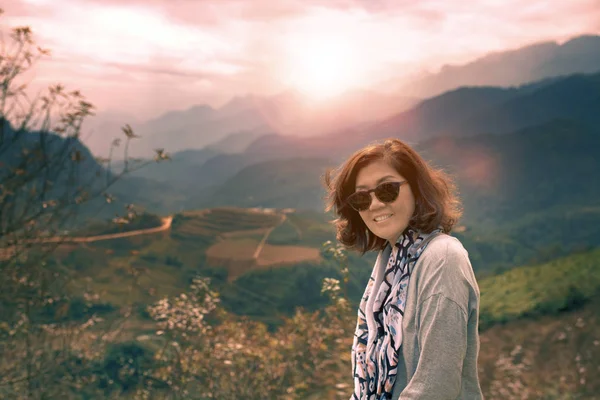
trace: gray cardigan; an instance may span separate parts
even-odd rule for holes
[[[400,351],[397,376],[391,400],[430,400],[459,399],[477,400],[483,398],[479,382],[477,363],[479,348],[478,321],[480,293],[467,252],[457,239],[446,234],[442,234],[432,239],[413,268],[408,288],[407,299],[403,321],[403,341]],[[375,267],[380,269],[379,277],[384,271],[390,251],[389,245],[378,257]]]

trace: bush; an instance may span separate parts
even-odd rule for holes
[[[112,346],[108,349],[103,362],[100,368],[97,372],[100,377],[98,386],[106,391],[121,390],[124,392],[129,392],[145,384],[148,380],[148,373],[153,367],[154,352],[136,342],[124,342]]]
[[[576,287],[570,284],[566,299],[565,297],[563,306],[559,308],[559,311],[564,312],[577,310],[581,308],[589,302],[589,298]]]
[[[90,303],[80,297],[76,297],[71,300],[65,300],[49,303],[39,310],[38,314],[33,318],[36,323],[61,323],[71,321],[78,322],[82,322],[90,318],[95,314],[99,316],[109,314],[117,309],[113,304],[107,302],[97,303]]]
[[[164,263],[169,266],[173,266],[179,268],[183,266],[183,262],[176,256],[167,255],[165,258]]]

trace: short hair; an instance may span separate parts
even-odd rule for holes
[[[388,162],[394,169],[408,181],[415,199],[415,211],[409,222],[409,227],[419,232],[428,233],[439,227],[443,232],[449,233],[462,214],[461,204],[456,194],[456,188],[449,176],[440,169],[436,169],[429,165],[418,153],[405,143],[397,139],[388,139],[381,143],[371,144],[355,152],[336,170],[327,170],[324,177],[324,183],[327,189],[326,204],[326,211],[334,210],[337,217],[333,222],[337,231],[337,240],[346,247],[364,253],[373,250],[382,250],[386,245],[387,241],[374,235],[367,227],[358,212],[347,205],[346,200],[355,190],[356,178],[359,171],[374,161],[381,160]]]

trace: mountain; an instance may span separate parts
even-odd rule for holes
[[[541,80],[545,78],[582,73],[594,73],[600,71],[600,36],[594,35],[584,35],[572,39],[562,44],[554,42],[547,42],[539,43],[513,50],[494,53],[487,55],[467,64],[461,65],[446,65],[437,73],[428,75],[420,79],[415,79],[398,90],[406,95],[424,98],[433,96],[463,86],[510,86],[521,85],[528,82]]]
[[[536,203],[543,197],[531,195],[530,203],[523,209],[512,201],[520,196],[522,203],[532,182],[545,182],[545,176],[532,175],[539,168],[557,168],[554,162],[577,166],[586,159],[587,152],[597,149],[592,126],[600,125],[600,74],[590,75],[578,75],[541,81],[515,88],[461,88],[422,102],[414,108],[380,123],[366,124],[327,135],[312,137],[305,137],[265,134],[253,141],[243,153],[219,154],[206,149],[175,153],[173,162],[153,166],[138,176],[161,181],[174,189],[163,192],[172,201],[172,195],[183,201],[183,207],[193,209],[205,204],[218,205],[217,198],[224,204],[245,206],[251,203],[240,200],[245,197],[228,187],[238,185],[265,190],[258,198],[271,205],[290,207],[283,199],[270,199],[272,180],[268,178],[269,168],[251,168],[258,164],[268,165],[292,177],[311,170],[313,166],[299,159],[330,159],[332,165],[336,165],[351,152],[368,143],[387,137],[399,137],[431,153],[431,159],[456,172],[461,184],[461,190],[471,190],[472,195],[466,198],[470,212],[485,210],[473,215],[472,220],[491,221],[488,211],[503,218],[493,218],[493,224],[515,219],[502,213],[507,212],[524,216],[539,209]],[[509,189],[517,182],[524,182],[518,188],[505,191],[490,194],[486,190],[499,187],[485,173],[487,166],[498,168],[500,172],[510,171],[518,180],[506,179],[503,184]],[[563,141],[581,140],[586,146],[563,154],[539,154],[541,144],[557,146]],[[561,182],[570,185],[576,183],[572,193],[587,193],[578,180],[560,176]],[[320,201],[314,199],[301,206],[296,198],[294,207],[320,207]],[[252,173],[246,173],[241,181],[229,181],[248,167]],[[581,166],[581,176],[585,176],[586,169]],[[514,170],[518,164],[525,172]],[[285,159],[293,160],[287,168]],[[500,206],[500,201],[507,201],[506,205]],[[480,186],[471,186],[483,182]],[[596,190],[592,184],[590,190]]]
[[[142,178],[158,182],[168,182],[172,184],[181,184],[183,190],[188,185],[194,181],[195,177],[191,172],[202,164],[221,153],[215,149],[209,147],[197,150],[184,150],[170,155],[171,159],[160,163],[155,163],[151,162],[141,168],[137,169],[136,166],[147,163],[151,160],[143,159],[136,163],[130,162],[128,167],[134,170],[127,175],[129,176]],[[117,172],[124,170],[124,161],[118,160],[113,163],[113,170]]]
[[[98,163],[89,150],[77,137],[63,137],[50,132],[31,131],[14,129],[5,119],[0,118],[0,186],[2,190],[0,197],[4,211],[2,224],[13,223],[26,215],[34,215],[35,210],[46,208],[43,204],[50,200],[72,204],[56,210],[54,223],[65,226],[72,226],[91,218],[103,218],[114,216],[115,212],[122,211],[124,203],[118,202],[106,204],[103,196],[97,196],[106,185],[106,170]],[[85,192],[91,197],[85,202],[75,204],[75,198]]]
[[[232,154],[244,152],[250,144],[263,135],[263,134],[257,131],[241,131],[239,132],[231,133],[218,141],[207,146],[204,149],[214,151],[215,153],[228,154]]]
[[[138,141],[132,151],[133,155],[145,157],[150,155],[152,149],[162,148],[171,153],[192,149],[199,149],[216,142],[233,132],[261,130],[269,130],[267,118],[255,109],[246,108],[235,114],[221,114],[219,110],[204,105],[192,107],[186,110],[178,111],[173,111],[143,123],[135,129],[142,137],[143,141]]]
[[[69,224],[73,226],[85,226],[96,220],[112,219],[116,214],[125,215],[127,204],[132,204],[155,213],[165,213],[181,207],[183,197],[185,193],[166,182],[159,182],[122,173],[120,169],[108,171],[105,165],[99,163],[85,144],[75,137],[63,137],[53,133],[30,131],[16,131],[7,123],[0,119],[3,133],[0,137],[0,173],[0,186],[9,189],[13,187],[47,193],[45,199],[59,199],[68,198],[72,203],[81,189],[92,198],[81,204],[75,205],[70,208],[73,218]],[[28,178],[28,184],[14,186],[14,176],[22,176]],[[22,168],[22,175],[11,176],[11,168]],[[113,197],[112,202],[107,202],[103,194],[105,192]],[[7,213],[7,217],[14,218],[16,211]],[[143,168],[156,168],[157,164],[151,164]],[[4,202],[6,198],[0,197]]]
[[[419,145],[418,149],[423,156],[455,177],[464,207],[463,225],[465,242],[470,244],[470,254],[481,269],[493,270],[497,267],[543,261],[562,255],[600,245],[600,210],[596,200],[600,194],[600,181],[597,176],[600,169],[600,131],[596,125],[592,127],[568,121],[556,121],[528,128],[506,135],[483,135],[459,138],[437,138]]]
[[[111,145],[114,139],[124,139],[122,128],[127,124],[135,127],[140,125],[141,121],[132,115],[121,112],[107,111],[98,114],[89,116],[84,120],[81,131],[82,132],[81,139],[84,144],[90,149],[95,156],[109,157],[110,153]],[[120,146],[113,156],[117,158],[123,158],[123,148]],[[133,147],[138,143],[134,140]]]
[[[594,177],[600,169],[600,159],[596,156],[600,149],[600,135],[598,128],[564,120],[554,121],[502,135],[480,135],[469,137],[439,137],[421,143],[415,146],[425,158],[455,175],[462,192],[468,203],[466,216],[471,224],[476,225],[491,221],[496,225],[511,220],[519,219],[528,213],[541,211],[558,205],[593,206],[593,201],[600,192],[600,182]],[[228,199],[221,197],[220,201],[240,201],[241,192],[253,193],[259,188],[263,197],[273,196],[270,206],[285,207],[292,206],[276,199],[278,185],[291,183],[311,177],[313,187],[320,187],[319,175],[311,176],[310,171],[319,170],[323,173],[326,166],[336,166],[337,160],[323,157],[321,163],[306,157],[274,160],[241,167],[235,178],[225,181],[219,190],[222,196],[230,192],[234,198]],[[249,161],[244,155],[234,156],[223,156],[223,165],[232,163],[234,159]]]
[[[461,237],[470,246],[469,251],[478,268],[488,271],[534,260],[541,260],[591,246],[600,246],[600,212],[596,200],[600,195],[600,181],[597,175],[600,168],[600,131],[598,127],[566,120],[556,120],[501,135],[481,135],[466,137],[440,137],[421,142],[414,147],[435,166],[443,168],[455,178],[465,210],[461,223],[464,232]],[[283,208],[289,207],[322,211],[324,207],[321,178],[327,168],[337,166],[339,159],[335,159],[333,151],[330,157],[311,158],[306,155],[236,166],[228,170],[232,177],[219,184],[215,180],[205,197],[192,200],[188,208],[222,205],[249,207],[257,206]],[[250,160],[244,154],[231,156],[230,160]]]
[[[510,133],[530,126],[548,123],[556,119],[568,119],[589,125],[600,124],[600,73],[592,75],[578,75],[548,79],[513,88],[481,87],[470,87],[460,88],[423,101],[411,109],[384,120],[352,127],[316,137],[304,137],[277,135],[265,135],[250,144],[242,157],[252,154],[256,157],[271,157],[273,153],[280,157],[326,157],[340,161],[357,149],[369,143],[391,137],[396,137],[413,144],[433,138],[446,136],[453,137]]]
[[[600,73],[590,75],[574,75],[557,79],[548,80],[516,88],[501,89],[497,88],[460,88],[424,101],[411,110],[401,113],[381,123],[372,125],[364,135],[366,140],[376,140],[391,136],[415,142],[441,136],[462,136],[482,134],[495,134],[511,132],[533,125],[545,123],[557,118],[571,119],[589,124],[600,123]]]
[[[390,137],[397,137],[414,144],[438,138],[452,142],[456,138],[490,133],[508,135],[532,126],[546,126],[552,129],[557,120],[571,120],[583,128],[600,123],[600,114],[596,110],[600,109],[600,74],[592,75],[579,75],[542,81],[515,88],[497,88],[487,87],[461,88],[422,102],[414,108],[381,122],[363,125],[320,136],[303,137],[272,134],[264,134],[248,145],[244,152],[235,154],[212,154],[207,150],[188,151],[189,161],[155,166],[156,170],[165,169],[155,176],[179,187],[189,195],[188,207],[195,208],[213,194],[209,187],[216,188],[245,168],[255,164],[276,160],[307,158],[325,158],[337,164],[352,152],[368,143]],[[138,175],[152,179],[152,174]],[[493,140],[504,141],[508,138],[498,138]],[[468,139],[463,145],[470,148]],[[466,156],[461,154],[456,160]],[[478,138],[473,143],[482,140]]]
[[[286,135],[313,136],[390,116],[414,104],[415,99],[363,90],[346,93],[338,97],[319,104],[312,103],[297,92],[287,91],[271,96],[261,96],[251,95],[235,97],[221,107],[216,109],[206,105],[198,105],[185,110],[171,111],[148,121],[130,123],[134,131],[143,138],[132,143],[129,149],[129,156],[148,158],[156,148],[163,148],[172,153],[190,149],[199,149],[211,146],[225,152],[237,152],[243,150],[250,141],[264,134],[277,133]],[[121,125],[116,124],[116,116],[110,115],[106,117],[98,117],[95,123],[88,126],[95,131],[92,150],[98,154],[106,154],[115,135],[120,136],[121,128],[127,121],[121,121]],[[118,151],[115,156],[122,157],[122,152]],[[232,149],[231,142],[237,143]],[[235,139],[228,137],[234,135]]]
[[[332,161],[321,158],[293,158],[282,160],[272,160],[251,165],[243,169],[220,185],[209,198],[205,200],[204,206],[266,207],[308,209],[322,209],[322,198],[325,193],[324,188],[319,183],[325,169],[334,165]]]

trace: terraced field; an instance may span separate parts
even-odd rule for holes
[[[173,222],[173,234],[183,236],[210,236],[217,237],[223,234],[229,234],[233,232],[254,231],[270,228],[280,222],[281,216],[275,212],[263,212],[258,210],[248,209],[226,208],[218,208],[177,214]]]

